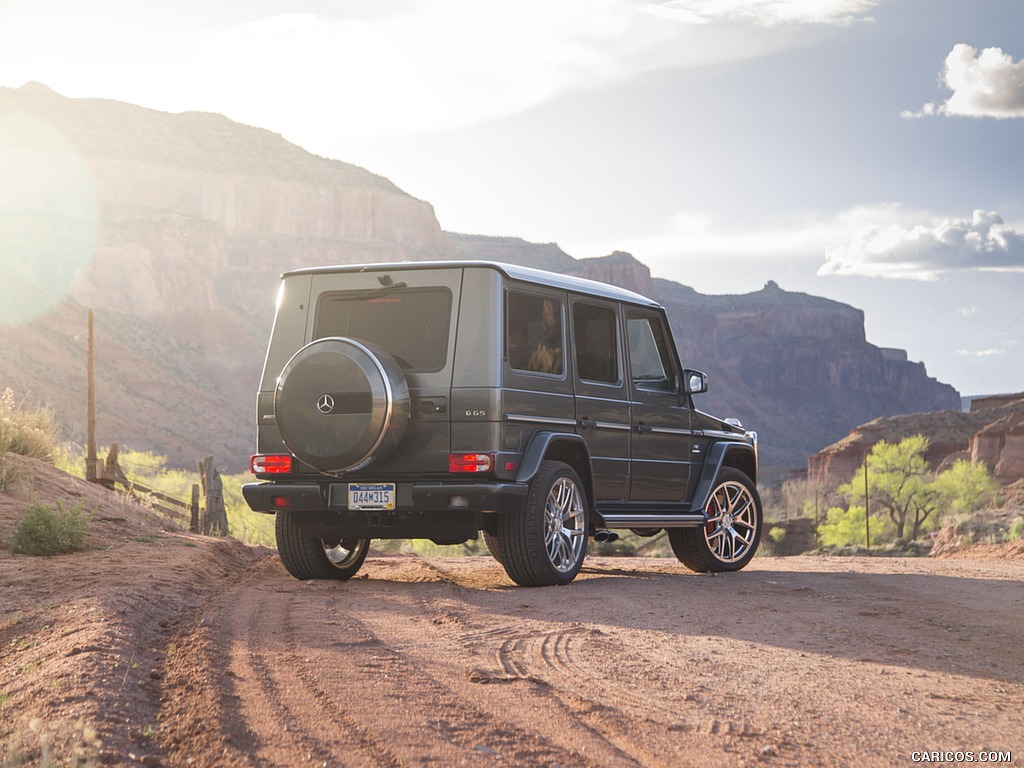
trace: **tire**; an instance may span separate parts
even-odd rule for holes
[[[727,467],[721,469],[715,488],[709,497],[706,509],[709,521],[700,528],[667,528],[669,540],[674,553],[680,562],[695,572],[728,572],[741,570],[753,558],[761,538],[763,519],[761,500],[754,484],[745,474],[735,469]]]
[[[502,562],[498,540],[495,534],[485,530],[481,532],[487,551],[494,559],[500,563]]]
[[[307,535],[297,526],[290,511],[277,511],[275,528],[278,551],[283,565],[290,575],[299,580],[319,579],[348,580],[358,572],[366,557],[370,539],[354,539],[342,538],[335,544],[331,545],[319,538]]]
[[[517,513],[499,516],[495,533],[501,562],[510,578],[520,586],[546,586],[567,584],[577,576],[585,558],[587,546],[588,518],[585,493],[578,475],[569,465],[555,461],[544,461],[531,483],[525,507]]]
[[[392,356],[376,345],[356,339],[329,337],[316,340],[299,350],[287,363],[279,376],[274,396],[275,422],[288,449],[303,462],[327,473],[335,474],[361,469],[388,456],[402,440],[409,420],[410,402],[408,384],[401,368]]]

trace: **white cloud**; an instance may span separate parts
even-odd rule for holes
[[[963,357],[975,357],[979,358],[988,357],[1004,354],[1004,350],[993,348],[986,348],[988,349],[974,350],[966,350],[962,349],[956,350],[956,355]]]
[[[661,12],[681,12],[696,20],[737,21],[750,22],[763,26],[772,26],[776,24],[847,24],[865,18],[865,14],[878,4],[878,0],[678,0],[661,4],[649,4],[651,8]]]
[[[656,276],[678,275],[684,267],[695,274],[687,283],[696,287],[703,273],[720,275],[724,264],[733,265],[735,275],[755,282],[789,269],[816,271],[818,276],[852,276],[934,280],[946,273],[969,270],[1024,273],[1024,228],[1007,225],[997,213],[978,210],[968,219],[955,219],[894,204],[860,206],[835,214],[808,213],[775,221],[773,226],[760,228],[713,217],[703,212],[681,212],[667,221],[661,231],[613,240],[561,242],[562,248],[575,257],[593,257],[624,249],[648,265]],[[978,311],[976,307],[966,306],[953,310],[966,318]]]
[[[615,250],[627,251],[649,267],[654,276],[669,278],[706,292],[721,292],[724,276],[728,279],[731,291],[756,290],[768,279],[784,279],[795,274],[813,275],[824,251],[830,244],[853,237],[859,224],[845,216],[806,213],[784,218],[776,217],[770,226],[758,226],[745,222],[713,217],[705,212],[688,211],[676,214],[657,232],[597,241],[567,241],[559,243],[566,252],[579,258],[607,255]]]
[[[974,47],[961,43],[954,46],[946,58],[942,78],[945,84],[953,93],[943,104],[927,103],[919,111],[904,111],[901,116],[908,118],[930,117],[940,114],[973,117],[1013,118],[1024,117],[1024,60],[1014,62],[1011,56],[998,47],[986,48],[979,53]]]
[[[975,210],[970,219],[956,219],[912,211],[896,205],[857,208],[846,214],[857,230],[847,244],[826,248],[826,261],[818,271],[818,275],[862,276],[926,280],[937,279],[942,273],[971,270],[1024,272],[1024,230],[1007,225],[997,213]]]
[[[38,80],[69,96],[105,96],[170,111],[205,110],[223,113],[239,121],[271,128],[309,147],[343,147],[346,141],[444,129],[504,116],[533,107],[563,92],[597,87],[641,73],[668,68],[694,67],[761,56],[802,42],[811,29],[863,19],[880,0],[523,0],[512,3],[483,3],[478,0],[427,0],[383,6],[369,0],[355,0],[342,6],[319,5],[320,12],[282,12],[295,6],[281,2],[282,13],[255,18],[240,0],[218,4],[220,14],[252,19],[246,23],[202,24],[197,14],[188,28],[179,18],[173,25],[142,10],[123,15],[110,0],[97,0],[98,8],[76,16],[67,33],[43,19],[21,17],[0,29],[0,55],[20,78]]]

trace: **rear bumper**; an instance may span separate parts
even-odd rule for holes
[[[527,494],[528,484],[496,481],[487,483],[440,483],[436,482],[396,483],[396,511],[421,512],[450,512],[457,511],[511,513],[521,509]],[[347,483],[289,483],[259,482],[242,485],[243,496],[251,509],[258,512],[275,513],[281,509],[306,512],[348,512],[348,500]]]

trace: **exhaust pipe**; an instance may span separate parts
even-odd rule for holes
[[[593,537],[596,542],[609,543],[616,541],[619,537],[618,533],[606,530],[597,530]]]

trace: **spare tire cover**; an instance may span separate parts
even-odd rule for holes
[[[296,353],[285,366],[278,379],[274,399],[276,423],[286,446],[301,461],[328,473],[338,473],[361,469],[386,456],[396,447],[404,435],[410,412],[409,389],[403,371],[391,355],[372,343],[352,338],[328,337],[311,342]]]

